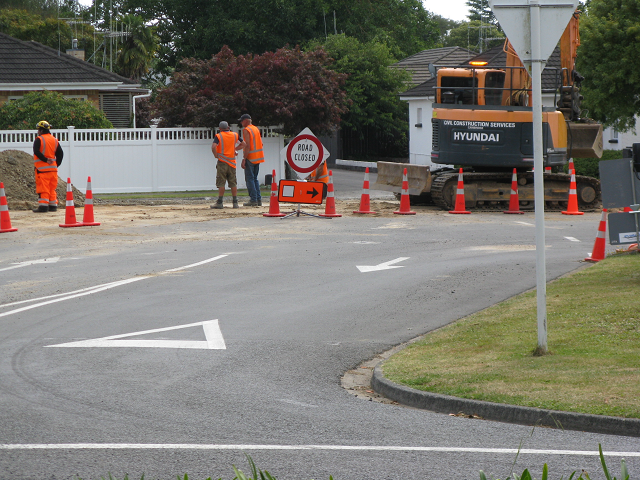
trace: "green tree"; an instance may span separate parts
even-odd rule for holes
[[[227,45],[238,54],[260,54],[288,46],[303,45],[312,40],[323,39],[336,31],[356,38],[362,42],[374,40],[386,43],[399,58],[436,45],[439,40],[438,26],[430,13],[425,10],[420,0],[231,0],[225,2],[205,2],[201,0],[119,0],[113,3],[113,11],[119,14],[134,14],[142,16],[146,22],[153,21],[161,40],[161,47],[159,51],[164,63],[170,67],[175,67],[181,58],[192,58],[207,59]],[[111,2],[106,0],[96,0],[99,17],[107,19]]]
[[[159,90],[153,105],[157,116],[163,118],[159,126],[216,126],[221,119],[233,122],[240,112],[249,112],[257,123],[265,125],[283,125],[283,133],[288,135],[297,134],[306,126],[318,134],[328,133],[335,129],[340,122],[340,115],[346,111],[348,101],[342,88],[344,76],[327,68],[330,60],[321,48],[310,52],[285,48],[259,55],[241,55],[236,57],[228,47],[225,47],[208,61],[184,58],[168,86]]]
[[[46,120],[56,128],[65,128],[70,125],[79,128],[113,128],[111,123],[102,112],[88,102],[71,99],[66,99],[59,92],[43,91],[27,93],[23,98],[6,103],[0,108],[0,130],[34,130],[38,121]]]
[[[589,116],[621,131],[625,131],[635,127],[635,116],[640,114],[640,67],[637,61],[637,57],[640,50],[640,3],[636,0],[591,0],[587,15],[581,18],[581,45],[578,52],[577,69],[585,78],[582,84],[582,92],[585,98],[583,106],[588,109]]]
[[[395,156],[403,156],[397,152],[406,151],[408,127],[408,111],[406,103],[399,100],[398,95],[406,89],[406,83],[410,78],[410,74],[402,69],[392,69],[387,67],[398,60],[392,56],[389,48],[383,43],[372,41],[363,43],[354,38],[343,35],[331,35],[322,45],[334,62],[329,68],[337,72],[348,75],[344,88],[351,103],[350,110],[342,115],[341,128],[362,139],[367,136],[385,137],[383,143],[389,146],[389,152],[396,152]],[[385,156],[382,151],[379,156]]]
[[[470,21],[474,21],[486,23],[496,26],[498,25],[497,19],[495,17],[489,5],[488,0],[468,0],[464,3],[469,7],[469,13],[467,17]]]
[[[64,20],[60,20],[56,17],[32,13],[24,9],[9,8],[0,10],[0,32],[25,41],[35,41],[55,49],[60,48],[63,52],[72,47],[72,39],[77,39],[79,47],[89,51],[93,43],[93,36],[94,28],[88,24],[71,24]]]
[[[126,15],[122,20],[129,35],[125,37],[120,49],[116,62],[116,72],[121,75],[132,79],[136,81],[140,81],[141,77],[148,72],[153,62],[158,45],[158,38],[155,34],[153,28],[145,25],[141,17],[134,15]]]
[[[477,51],[483,51],[500,45],[504,43],[504,33],[497,27],[489,25],[485,23],[483,24],[479,21],[471,21],[467,22],[463,22],[458,26],[449,31],[448,35],[444,39],[444,46],[457,46]]]

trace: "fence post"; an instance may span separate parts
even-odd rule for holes
[[[152,171],[152,191],[154,192],[158,191],[158,162],[157,139],[157,125],[151,125],[150,128],[151,139],[152,151],[152,156],[151,161],[152,163],[151,167]]]
[[[72,170],[73,162],[74,158],[75,142],[75,138],[74,132],[75,126],[67,126],[68,132],[68,140],[69,144],[67,161],[68,165],[68,177],[73,179]]]

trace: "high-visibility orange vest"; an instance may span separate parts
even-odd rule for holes
[[[311,173],[309,177],[311,181],[322,182],[328,185],[329,177],[326,162],[322,162],[322,164],[315,170]]]
[[[216,149],[218,155],[218,159],[228,164],[234,168],[236,168],[236,152],[235,148],[238,141],[238,137],[237,133],[228,131],[222,131],[215,136],[219,139]]]
[[[40,140],[40,151],[46,158],[50,158],[54,160],[52,165],[42,161],[34,154],[34,166],[40,173],[53,172],[57,172],[57,165],[55,161],[57,149],[59,144],[58,140],[49,133],[37,136]]]
[[[264,163],[264,158],[263,145],[259,129],[250,123],[248,126],[243,129],[243,139],[247,144],[249,148],[249,153],[244,157],[253,164]]]

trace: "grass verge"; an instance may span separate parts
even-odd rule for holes
[[[548,355],[534,356],[537,339],[536,291],[527,292],[429,334],[388,359],[383,366],[385,377],[392,381],[415,389],[477,400],[573,412],[634,418],[640,418],[640,254],[614,255],[588,268],[562,278],[547,285]]]

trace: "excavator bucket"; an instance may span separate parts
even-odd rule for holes
[[[398,193],[402,191],[403,173],[404,169],[407,168],[407,176],[409,188],[408,193],[411,195],[419,195],[424,192],[429,192],[431,187],[432,180],[429,166],[403,163],[383,162],[379,161],[377,164],[377,178],[373,188]]]
[[[603,151],[602,125],[595,123],[580,123],[568,122],[567,142],[568,158],[592,158],[594,157],[601,158]]]

